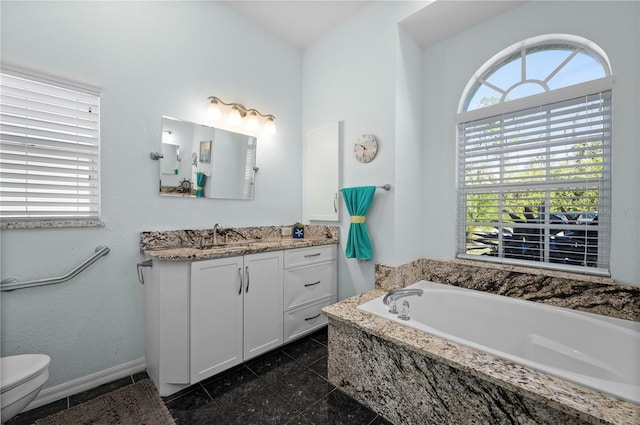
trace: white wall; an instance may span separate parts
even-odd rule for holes
[[[217,222],[227,226],[290,224],[301,219],[301,117],[302,52],[282,42],[214,2],[2,2],[1,26],[1,60],[74,79],[102,85],[101,133],[102,143],[102,217],[106,225],[101,228],[10,230],[1,231],[2,278],[11,277],[27,280],[62,275],[92,254],[97,245],[108,245],[112,251],[72,281],[63,284],[2,294],[2,356],[35,351],[52,355],[50,387],[144,357],[144,306],[141,285],[137,282],[136,263],[143,259],[139,252],[139,231],[211,227]],[[159,162],[149,160],[149,151],[160,151],[162,114],[195,122],[206,122],[207,97],[213,95],[276,115],[277,136],[259,140],[256,197],[254,201],[167,198],[158,196]]]
[[[614,78],[613,101],[612,198],[612,246],[611,265],[612,277],[618,281],[638,284],[640,280],[640,197],[638,160],[640,152],[638,121],[640,114],[639,95],[640,55],[638,2],[532,2],[424,50],[424,117],[424,198],[437,200],[445,207],[441,210],[425,207],[424,220],[439,223],[431,231],[432,236],[425,242],[423,255],[430,258],[451,259],[455,254],[455,208],[456,203],[455,120],[458,106],[466,84],[479,67],[496,54],[512,44],[531,37],[551,33],[573,34],[587,38],[602,47],[611,60]]]
[[[570,33],[589,38],[606,50],[612,61],[615,76],[614,105],[612,277],[621,282],[636,283],[640,282],[640,196],[637,160],[640,156],[638,138],[639,15],[637,2],[532,2],[422,50],[396,24],[429,2],[374,2],[359,14],[304,51],[303,70],[303,131],[332,122],[343,120],[342,187],[392,183],[392,193],[378,191],[366,220],[374,249],[374,261],[364,262],[339,257],[339,299],[374,287],[374,263],[397,265],[422,257],[446,260],[456,258],[456,147],[455,118],[464,87],[477,69],[486,61],[507,46],[532,36],[549,33]],[[353,144],[361,133],[374,133],[380,138],[380,152],[373,162],[366,164],[357,163],[352,155]],[[340,223],[343,250],[350,220],[343,205]]]
[[[422,215],[425,209],[434,208],[439,200],[424,196],[423,176],[426,171],[423,165],[423,156],[425,149],[422,137],[423,128],[422,109],[423,100],[422,95],[423,66],[421,48],[400,28],[398,36],[398,44],[396,86],[396,123],[395,182],[394,186],[395,198],[395,215],[392,256],[387,259],[385,264],[390,265],[402,264],[417,259],[433,226],[426,226]]]
[[[372,288],[374,283],[374,263],[396,264],[395,238],[397,205],[395,199],[399,193],[395,189],[397,144],[396,113],[396,81],[398,70],[399,40],[397,23],[420,7],[424,2],[373,2],[357,15],[304,51],[303,72],[303,134],[310,130],[342,120],[342,187],[391,184],[394,188],[389,192],[378,189],[367,217],[367,224],[374,251],[373,261],[364,262],[339,256],[338,297],[342,299]],[[379,142],[378,154],[372,162],[366,164],[358,163],[353,154],[353,145],[361,134],[375,134]],[[339,249],[344,252],[349,224],[349,217],[341,197],[340,223],[341,241]],[[409,234],[422,231],[419,223],[416,228],[408,229]]]

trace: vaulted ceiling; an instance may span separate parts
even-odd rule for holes
[[[327,33],[356,14],[374,0],[298,1],[258,1],[230,0],[220,2],[288,43],[300,48],[307,47]],[[400,24],[404,29],[421,47],[425,47],[472,27],[521,5],[526,2],[522,0],[504,1],[488,0],[436,0],[429,3],[425,2],[425,7],[407,18]]]

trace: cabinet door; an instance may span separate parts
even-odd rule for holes
[[[242,257],[227,258],[194,262],[191,267],[190,314],[190,369],[191,383],[195,383],[242,362],[242,310],[243,278],[244,274]]]
[[[307,212],[309,220],[339,221],[339,193],[340,177],[340,123],[327,126],[309,131],[307,142],[307,170],[306,177],[307,189],[306,193],[307,203]]]
[[[254,357],[281,345],[283,340],[283,251],[277,251],[248,255],[244,257],[245,278],[244,297],[244,360]]]

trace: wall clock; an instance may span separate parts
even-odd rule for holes
[[[361,135],[354,146],[354,154],[357,160],[363,163],[367,163],[373,160],[377,153],[378,146],[376,137],[373,135]]]

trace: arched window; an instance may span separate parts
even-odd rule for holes
[[[458,256],[470,258],[574,270],[597,274],[608,274],[610,229],[609,211],[610,205],[611,73],[605,54],[594,44],[574,36],[551,36],[523,41],[502,52],[486,63],[471,80],[461,101],[461,111],[458,115],[458,181],[459,186],[458,223]]]

